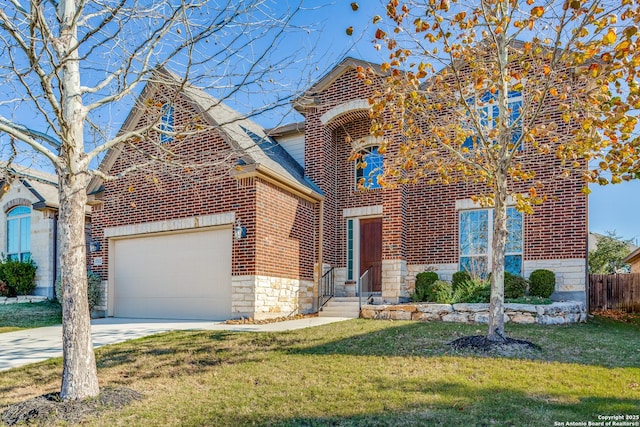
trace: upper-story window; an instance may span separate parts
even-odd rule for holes
[[[174,118],[174,107],[169,104],[164,104],[162,108],[162,114],[159,125],[159,128],[161,132],[160,141],[162,144],[167,143],[172,141],[172,137],[169,133],[173,132]]]
[[[488,92],[478,98],[472,98],[467,101],[477,112],[480,125],[485,132],[495,128],[497,124],[499,116],[499,109],[497,103],[497,94]],[[511,143],[517,143],[522,134],[522,121],[520,119],[522,108],[522,94],[518,91],[510,91],[508,98],[509,120],[507,124],[511,131]],[[471,135],[465,140],[462,146],[472,150],[479,142],[476,135]],[[522,150],[522,144],[517,149]]]
[[[30,245],[30,234],[31,208],[27,206],[19,206],[10,210],[7,214],[7,258],[22,261],[27,261],[31,258]]]
[[[360,151],[355,162],[355,167],[356,185],[358,188],[373,189],[381,188],[381,183],[379,182],[378,178],[382,176],[383,170],[384,158],[383,154],[379,153],[379,146],[369,146]]]

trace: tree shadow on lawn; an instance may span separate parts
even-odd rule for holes
[[[638,329],[633,325],[617,324],[613,326],[606,322],[592,321],[586,324],[560,325],[551,326],[543,325],[507,325],[505,334],[509,337],[530,340],[541,349],[511,354],[509,358],[581,364],[611,368],[640,367],[640,337]],[[290,346],[287,351],[294,354],[333,354],[387,356],[421,356],[425,357],[446,355],[455,356],[507,357],[490,353],[454,350],[448,343],[461,337],[486,333],[486,325],[449,324],[437,322],[411,322],[357,319],[352,322],[384,322],[386,326],[372,330],[361,333],[338,338],[330,342],[308,345]],[[338,324],[322,326],[327,330],[340,327]]]
[[[138,380],[173,376],[198,374],[216,366],[244,363],[259,360],[260,355],[253,352],[244,352],[239,348],[236,334],[229,332],[189,331],[172,331],[125,342],[114,346],[100,347],[96,352],[98,370],[110,371],[117,370],[120,375],[115,375],[112,379],[117,385],[128,385]]]
[[[228,414],[221,418],[206,420],[218,425],[314,426],[417,426],[520,426],[553,426],[555,421],[566,423],[570,421],[587,423],[601,421],[597,415],[634,415],[640,412],[640,400],[624,398],[582,397],[577,399],[560,395],[536,395],[505,387],[485,387],[476,384],[470,385],[441,381],[431,381],[427,378],[417,378],[412,382],[401,380],[394,383],[386,379],[376,385],[380,391],[376,400],[364,395],[362,405],[346,409],[347,414],[328,413],[324,416],[294,416],[262,414],[260,421],[256,421],[257,414],[245,417]],[[384,400],[388,389],[401,390],[404,395],[400,400]]]

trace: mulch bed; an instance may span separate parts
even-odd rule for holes
[[[59,393],[50,393],[8,406],[2,411],[1,418],[3,423],[10,426],[20,423],[42,425],[48,425],[57,421],[62,421],[70,423],[78,423],[91,416],[95,416],[106,410],[119,409],[136,400],[141,400],[143,396],[138,392],[124,387],[116,388],[105,387],[97,397],[79,401],[74,400],[66,401],[60,400]]]
[[[475,335],[462,337],[448,343],[454,350],[465,351],[469,351],[477,353],[481,353],[494,354],[502,356],[517,357],[528,356],[534,351],[542,350],[539,346],[529,341],[506,337],[502,337],[498,340],[490,340],[485,336]]]

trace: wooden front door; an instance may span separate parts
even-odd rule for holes
[[[360,229],[360,276],[368,269],[370,269],[369,273],[372,287],[371,292],[381,292],[381,288],[382,276],[381,272],[382,250],[382,218],[375,218],[371,219],[361,219],[359,223]]]

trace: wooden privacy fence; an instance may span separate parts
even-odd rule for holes
[[[590,311],[605,310],[621,310],[629,312],[640,312],[640,273],[634,274],[613,274],[609,275],[593,274],[589,274],[589,307]]]

